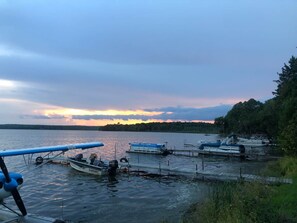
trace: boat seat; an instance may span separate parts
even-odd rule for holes
[[[96,159],[96,160],[93,161],[93,165],[98,166],[100,163],[100,161]]]
[[[97,166],[104,167],[105,165],[103,161],[96,159],[95,161],[94,159],[93,165]]]

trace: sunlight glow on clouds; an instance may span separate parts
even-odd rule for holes
[[[53,109],[37,112],[39,113],[43,113],[44,117],[54,119],[58,117],[64,117],[68,122],[72,122],[78,125],[104,125],[112,123],[117,123],[119,122],[128,124],[139,123],[145,120],[139,119],[135,119],[132,117],[146,117],[147,121],[151,117],[162,114],[162,112],[151,111],[137,110],[89,110],[77,109],[59,108],[57,109]]]
[[[29,84],[25,82],[11,80],[5,79],[0,79],[0,90],[1,96],[0,94],[1,99],[5,99],[4,98],[8,99],[13,99],[17,100],[19,95],[26,89],[27,90],[32,90],[30,89],[34,88],[34,84]]]
[[[222,105],[211,107],[198,108],[177,106],[169,107],[147,109],[127,110],[118,110],[114,109],[100,110],[67,108],[34,102],[17,99],[7,98],[1,98],[0,103],[3,114],[1,115],[0,122],[5,124],[5,115],[10,118],[14,115],[17,116],[17,123],[24,124],[40,124],[71,125],[81,125],[100,126],[119,123],[124,124],[130,124],[154,122],[201,122],[199,121],[208,122],[213,122],[214,118],[225,115],[230,109],[232,105]],[[5,114],[5,110],[14,111],[7,115]]]
[[[153,117],[157,115],[161,115],[163,112],[159,111],[159,112],[152,111],[136,110],[135,111],[131,110],[90,110],[76,109],[56,107],[53,106],[48,109],[37,108],[31,113],[25,114],[21,116],[21,119],[30,121],[35,120],[48,122],[50,120],[55,121],[55,124],[60,124],[83,125],[91,125],[95,126],[97,125],[102,126],[102,125],[118,123],[119,122],[123,124],[132,124],[142,122],[147,122],[151,121],[150,117]],[[135,118],[132,117],[145,117],[146,120]],[[101,118],[95,118],[99,116]]]
[[[69,109],[58,109],[43,111],[45,119],[50,118],[62,117],[77,124],[84,125],[102,125],[118,123],[127,124],[143,123],[152,122],[165,122],[188,121],[195,122],[202,121],[211,122],[217,117],[225,115],[230,108],[230,105],[223,105],[210,108],[196,108],[174,107],[139,110],[91,110]],[[40,116],[35,117],[40,119]]]
[[[20,89],[25,89],[24,86],[28,89],[33,89],[34,84],[22,82],[17,82],[8,80],[0,79],[0,89],[7,89],[8,94],[1,94],[3,95],[0,101],[0,105],[3,113],[7,110],[14,111],[8,116],[11,118],[15,111],[19,113],[16,123],[29,124],[81,125],[87,125],[100,126],[108,124],[114,124],[118,123],[125,124],[129,124],[155,122],[175,122],[179,121],[184,122],[197,122],[201,121],[208,122],[212,122],[217,117],[225,115],[231,107],[230,105],[242,100],[237,98],[224,99],[189,98],[184,98],[180,97],[176,98],[176,101],[185,102],[181,105],[177,105],[173,103],[170,103],[170,100],[174,101],[174,97],[171,96],[167,97],[168,106],[158,104],[158,105],[151,108],[149,106],[132,110],[134,109],[123,109],[119,108],[115,109],[87,109],[70,108],[46,103],[35,102],[31,100],[25,100],[15,97],[13,88],[20,92]],[[5,116],[3,114],[0,119],[1,123],[7,123],[1,120],[5,120]],[[201,105],[196,107],[190,106],[194,104]],[[223,101],[228,103],[216,105]]]
[[[44,114],[49,116],[56,115],[72,116],[73,115],[107,115],[111,116],[124,115],[139,115],[152,116],[157,115],[163,113],[161,112],[146,111],[140,110],[122,110],[124,111],[118,110],[93,110],[73,109],[69,109],[65,108],[65,109],[61,108],[62,109],[45,110],[44,113]]]
[[[69,124],[72,125],[83,125],[102,126],[108,124],[114,124],[118,123],[125,124],[146,123],[151,122],[174,122],[178,121],[185,122],[189,121],[194,122],[204,121],[205,122],[212,122],[214,118],[225,114],[230,108],[230,106],[226,105],[210,108],[193,108],[175,107],[161,108],[142,110],[89,110],[65,108],[30,102],[12,99],[0,99],[0,104],[3,104],[5,109],[5,104],[10,106],[10,109],[16,111],[16,113],[20,112],[18,106],[27,108],[19,115],[19,123],[26,124],[47,124],[49,123],[59,125]]]
[[[0,89],[7,88],[12,88],[16,87],[16,83],[14,82],[13,81],[0,79]]]

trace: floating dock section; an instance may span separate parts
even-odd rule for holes
[[[173,149],[169,151],[173,152],[171,153],[174,155],[188,156],[193,157],[201,155],[216,156],[234,157],[240,157],[243,155],[237,152],[230,152],[226,153],[226,152],[215,151],[211,151],[195,149]]]
[[[180,156],[192,157],[207,156],[212,156],[232,158],[246,159],[249,160],[273,160],[281,158],[278,156],[272,156],[268,154],[262,153],[254,153],[249,151],[241,154],[237,152],[212,151],[202,150],[197,149],[197,148],[192,147],[194,148],[180,149],[174,149],[168,150],[173,154],[171,155]]]
[[[176,167],[174,168],[164,165],[158,164],[160,165],[154,165],[135,163],[120,163],[121,168],[127,168],[127,171],[141,171],[146,170],[150,173],[157,174],[161,176],[172,175],[179,175],[190,176],[194,178],[206,180],[231,181],[239,181],[254,182],[258,182],[266,184],[291,184],[293,183],[292,179],[285,178],[279,177],[270,177],[248,174],[242,174],[240,169],[238,174],[231,173],[227,173],[216,171],[217,172],[212,171],[198,170],[197,164],[195,170],[191,169],[184,169]]]

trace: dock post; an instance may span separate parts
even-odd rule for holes
[[[196,163],[196,175],[198,172],[198,165]]]
[[[128,158],[128,175],[130,175],[130,166],[129,162],[130,158]]]
[[[138,159],[138,165],[139,163],[139,154],[137,154],[138,156],[137,155]],[[138,168],[138,176],[139,174],[139,166]]]
[[[202,169],[204,172],[204,153],[202,156]]]
[[[159,162],[159,173],[161,176],[161,162]]]
[[[240,179],[239,177],[240,181],[243,180],[242,173],[242,168],[240,166]]]

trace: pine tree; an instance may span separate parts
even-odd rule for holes
[[[274,93],[276,97],[275,99],[278,107],[278,111],[279,117],[278,116],[279,136],[279,142],[283,150],[284,150],[289,154],[293,155],[297,155],[297,57],[292,57],[289,61],[289,65],[285,64],[283,68],[282,67],[282,72],[278,74],[280,79],[275,82],[278,84],[276,91]]]

